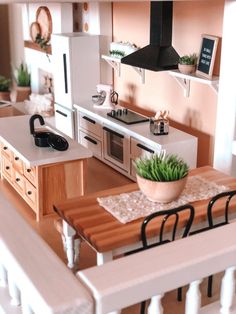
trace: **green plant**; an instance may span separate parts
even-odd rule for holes
[[[163,182],[170,181],[175,181],[180,179],[184,177],[188,174],[189,167],[184,161],[184,160],[176,155],[171,154],[166,156],[162,151],[159,155],[155,154],[148,158],[139,158],[134,161],[134,166],[135,164],[136,171],[139,176],[152,181],[159,181]]]
[[[10,90],[10,86],[11,80],[6,78],[5,77],[0,75],[0,92],[8,92]]]
[[[124,51],[116,50],[111,50],[109,51],[111,56],[115,56],[116,57],[121,58],[125,56],[125,52]]]
[[[20,66],[15,69],[14,74],[16,81],[17,85],[23,87],[30,86],[30,78],[31,76],[29,71],[27,65],[22,62],[21,62]]]
[[[42,37],[40,33],[39,32],[36,36],[35,41],[40,47],[41,48],[45,51],[47,57],[49,62],[50,62],[50,60],[49,56],[47,52],[48,44],[47,45],[48,41],[47,39],[46,41],[46,39]]]
[[[192,53],[194,54],[186,55],[185,55],[179,58],[179,62],[180,64],[189,65],[195,65],[197,64],[197,60],[198,58],[196,53]]]

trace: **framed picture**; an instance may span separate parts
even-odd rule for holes
[[[219,37],[208,35],[202,35],[202,40],[200,52],[199,57],[196,74],[198,74],[205,77],[210,78],[212,77],[215,59],[218,44],[219,38]]]

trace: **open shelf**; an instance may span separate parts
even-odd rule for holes
[[[197,73],[187,75],[179,72],[179,70],[171,70],[173,71],[168,71],[169,74],[175,78],[179,85],[183,88],[185,97],[189,97],[190,93],[190,81],[195,81],[200,83],[209,85],[216,93],[218,93],[219,79],[219,77],[217,76],[213,76],[211,79],[205,78],[201,76],[196,74]]]
[[[45,53],[52,55],[51,54],[51,45],[48,45],[46,49],[46,51],[39,46],[40,45],[32,41],[26,40],[24,42],[24,47],[39,51]]]
[[[121,59],[119,58],[114,57],[106,55],[102,55],[101,58],[105,60],[116,72],[116,75],[119,76],[121,75]],[[145,70],[141,68],[135,67],[132,68],[139,74],[139,75],[143,84],[145,83]]]

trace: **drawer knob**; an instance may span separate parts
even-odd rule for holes
[[[8,166],[6,166],[6,170],[9,170],[11,168]]]
[[[20,178],[16,178],[16,182],[19,182],[20,180]]]
[[[28,167],[27,172],[30,173],[31,171],[30,167],[29,169]]]
[[[19,157],[15,157],[16,162],[18,159],[19,161]]]
[[[3,149],[6,150],[9,148],[5,146],[4,145]]]
[[[32,191],[27,191],[27,194],[30,195],[32,194]]]

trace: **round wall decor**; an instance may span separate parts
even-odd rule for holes
[[[30,26],[30,35],[33,42],[37,41],[36,40],[36,38],[38,34],[41,35],[41,29],[39,23],[35,22],[32,22]]]
[[[40,25],[41,33],[41,37],[45,39],[47,41],[49,41],[51,36],[52,30],[52,20],[51,15],[49,10],[46,6],[42,6],[38,8],[36,14],[36,20],[39,25]]]

